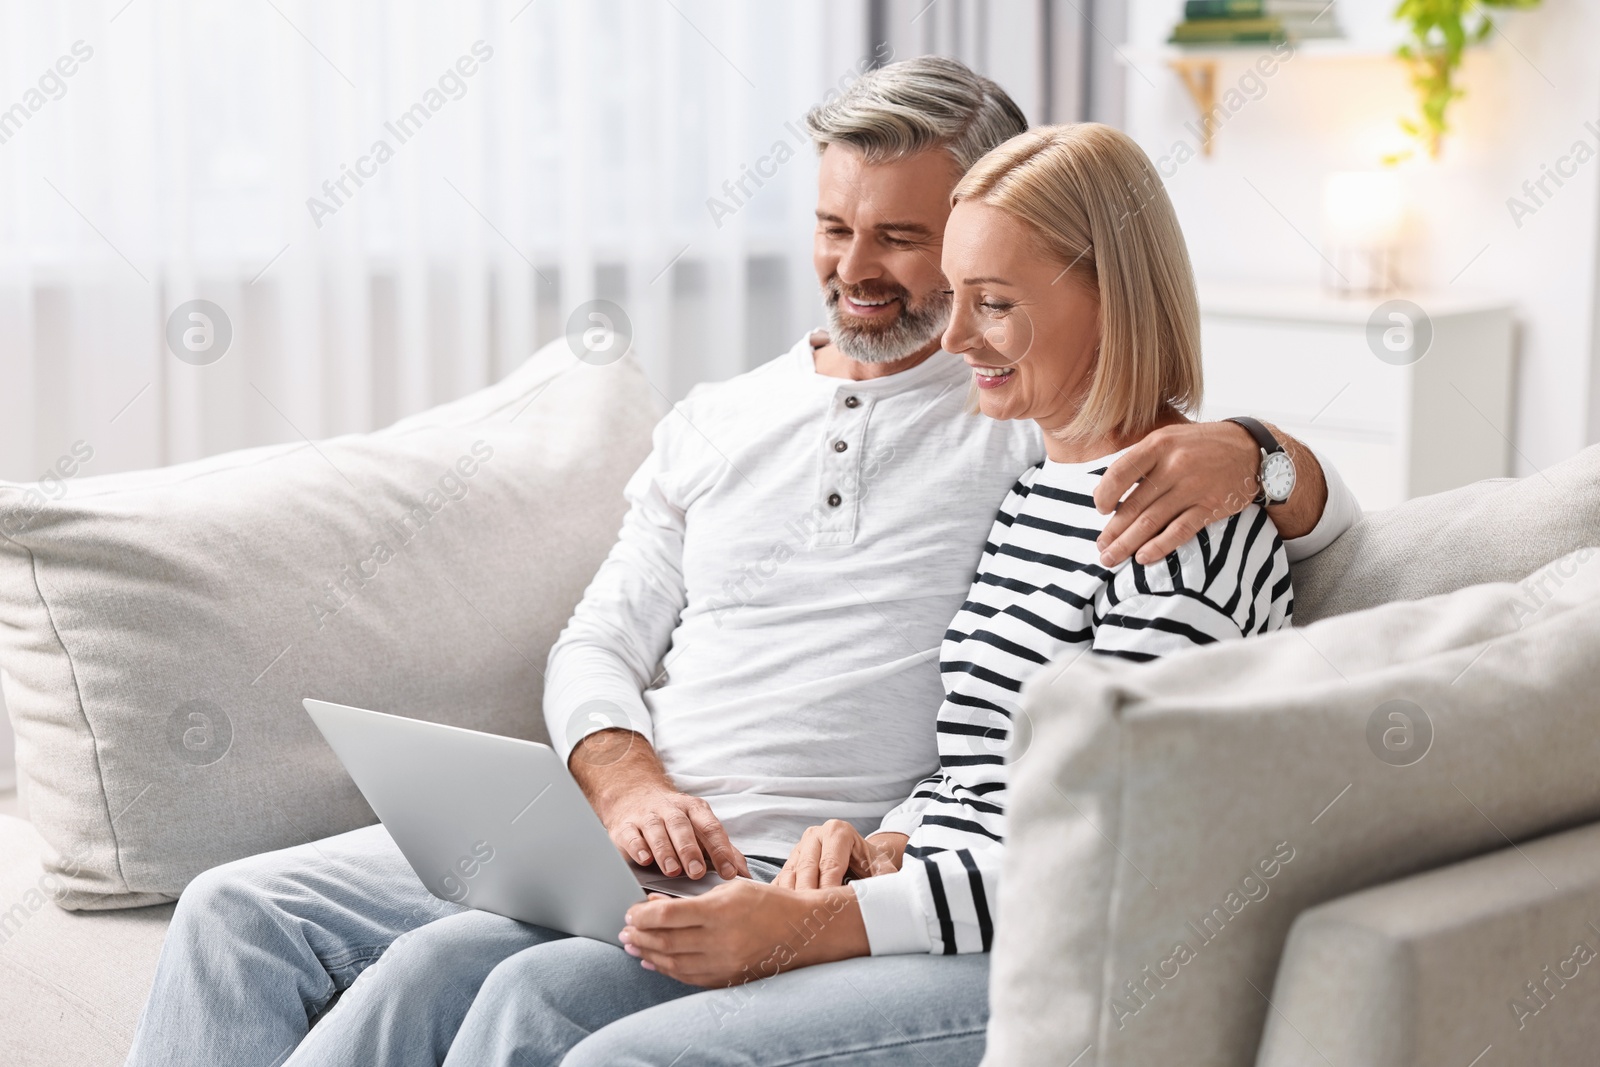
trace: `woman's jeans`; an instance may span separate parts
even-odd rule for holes
[[[325,1065],[584,1065],[713,1065],[865,1064],[976,1065],[982,1056],[987,1015],[988,956],[864,958],[802,969],[730,988],[702,990],[644,969],[619,948],[446,903],[428,894],[381,825],[224,865],[197,877],[180,898],[129,1058],[129,1067],[321,1067]],[[769,880],[776,869],[751,860],[752,873]]]

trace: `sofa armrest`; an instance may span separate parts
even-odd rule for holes
[[[1303,912],[1294,923],[1279,968],[1256,1067],[1325,1067],[1328,1063],[1386,1067],[1587,1062],[1600,1045],[1600,824],[1591,824],[1350,895]]]

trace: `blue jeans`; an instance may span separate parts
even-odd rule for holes
[[[642,969],[639,962],[614,946],[580,937],[528,947],[495,967],[481,987],[444,1062],[447,1067],[690,1067],[784,1067],[788,1065],[974,1067],[983,1057],[988,1010],[988,955],[865,957],[801,969],[733,987],[704,991]]]
[[[706,991],[651,973],[617,947],[442,902],[427,892],[380,825],[227,864],[197,877],[180,899],[127,1063],[131,1067],[320,1067],[326,1065],[654,1064],[843,1065],[912,1062],[938,1067],[977,1063],[982,1056],[987,1009],[987,956],[856,959],[792,972],[734,988]],[[752,872],[770,879],[776,868],[752,860]]]

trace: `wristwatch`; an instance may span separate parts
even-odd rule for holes
[[[1253,503],[1263,506],[1280,504],[1288,500],[1296,483],[1296,470],[1292,459],[1282,445],[1262,423],[1251,417],[1234,417],[1224,420],[1237,424],[1249,432],[1260,448],[1261,458],[1257,479],[1259,491]]]

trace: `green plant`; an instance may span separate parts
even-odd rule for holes
[[[1495,28],[1488,8],[1528,10],[1537,7],[1542,0],[1401,0],[1393,16],[1406,24],[1409,39],[1398,48],[1398,55],[1409,63],[1420,109],[1420,120],[1401,119],[1401,127],[1433,157],[1439,157],[1443,135],[1449,130],[1446,114],[1450,104],[1465,94],[1455,83],[1465,47],[1483,41]],[[1391,163],[1403,155],[1389,158]]]

